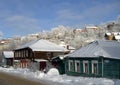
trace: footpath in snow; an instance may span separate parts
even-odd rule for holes
[[[115,80],[103,78],[94,78],[80,77],[76,77],[64,75],[59,75],[58,70],[54,68],[50,69],[47,74],[44,73],[39,71],[33,72],[32,72],[28,69],[23,69],[19,68],[15,69],[13,67],[9,68],[4,68],[0,67],[0,71],[3,72],[4,72],[18,76],[25,77],[23,78],[31,79],[35,81],[36,81],[40,82],[38,81],[49,82],[46,84],[51,85],[120,85],[120,80]]]

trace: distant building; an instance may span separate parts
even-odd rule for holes
[[[13,51],[3,51],[2,54],[2,63],[4,67],[4,65],[9,66],[13,66],[13,61],[14,55]]]
[[[96,31],[98,30],[98,27],[93,25],[88,26],[90,25],[86,26],[82,29],[74,29],[73,32],[75,34],[87,32],[87,30],[91,30]]]
[[[99,29],[98,28],[97,26],[90,25],[92,26],[86,26],[85,29],[90,29],[95,31]]]
[[[105,39],[108,40],[113,40],[120,41],[120,32],[110,32],[112,33],[108,32],[106,33],[105,34]]]
[[[65,73],[69,75],[81,76],[88,77],[100,77],[109,78],[120,79],[120,42],[114,41],[95,41],[77,50],[70,54],[66,55],[64,62],[65,64]]]
[[[10,40],[8,39],[4,39],[0,40],[0,45],[9,43]]]
[[[72,52],[76,49],[74,47],[70,46],[70,45],[65,43],[65,42],[62,41],[62,43],[61,41],[59,45],[63,47],[68,50],[70,51],[68,52]]]
[[[30,34],[26,36],[28,37],[27,38],[30,40],[37,40],[39,36],[39,34]]]

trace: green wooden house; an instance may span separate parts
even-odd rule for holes
[[[69,75],[81,76],[88,77],[100,77],[109,78],[120,79],[120,42],[114,41],[106,41],[100,40],[102,41],[95,41],[77,50],[70,54],[69,53],[65,59],[65,73]]]
[[[58,55],[60,56],[55,57],[54,56],[51,60],[53,66],[58,69],[59,73],[61,74],[65,74],[65,68],[64,57],[66,56],[62,55]]]

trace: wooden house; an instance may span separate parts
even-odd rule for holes
[[[34,60],[40,59],[47,60],[49,61],[52,57],[62,54],[64,54],[69,51],[63,47],[60,46],[54,43],[50,42],[46,40],[40,39],[42,40],[39,40],[33,41],[20,47],[20,48],[14,50],[14,59],[19,61],[19,62],[18,66],[24,68],[25,68],[29,67],[31,62],[37,62]],[[41,64],[45,64],[46,63],[44,62]],[[38,69],[44,68],[42,67]],[[45,66],[47,65],[43,65]]]
[[[120,42],[116,41],[106,41],[100,40],[102,41],[95,41],[77,50],[70,54],[69,53],[65,59],[65,73],[69,75],[83,76],[88,77],[98,77],[111,78],[120,79]]]
[[[64,60],[65,55],[59,55],[54,57],[51,59],[51,61],[53,66],[58,69],[59,73],[61,74],[65,74],[65,70],[64,65],[65,67]],[[68,51],[69,49],[69,53],[72,53],[74,51],[76,51],[74,50],[76,49],[68,44],[64,44],[66,43],[62,41],[59,45],[67,49]]]
[[[3,55],[2,58],[2,62],[3,66],[13,66],[13,61],[14,55],[13,51],[3,51],[2,54]]]
[[[54,65],[55,68],[57,68],[60,74],[65,74],[65,67],[64,69],[65,65],[64,60],[65,55],[61,55],[54,57],[51,59],[52,65]]]

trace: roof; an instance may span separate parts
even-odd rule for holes
[[[116,35],[115,38],[116,40],[120,40],[120,35]]]
[[[90,43],[87,45],[77,50],[72,53],[67,55],[69,57],[92,57],[90,58],[94,57],[98,57],[103,56],[101,57],[111,58],[120,59],[120,42],[116,41],[110,41],[98,40],[100,41],[95,41],[91,43]]]
[[[36,62],[47,62],[47,60],[43,59],[35,59]]]
[[[86,28],[89,28],[87,29],[92,28],[99,28],[96,26],[86,26]]]
[[[108,34],[108,36],[112,34],[110,33],[106,33],[107,36]]]
[[[120,32],[111,32],[113,33],[108,32],[108,33],[105,34],[108,35],[108,36],[113,34],[114,36],[119,35],[120,35]]]
[[[24,45],[19,48],[15,49],[18,50],[19,49],[30,48],[34,51],[41,51],[54,52],[64,52],[69,51],[63,47],[56,44],[48,41],[46,40],[40,39],[42,40],[36,40],[31,42]]]
[[[3,54],[5,58],[13,58],[14,56],[14,55],[13,51],[3,51]]]

